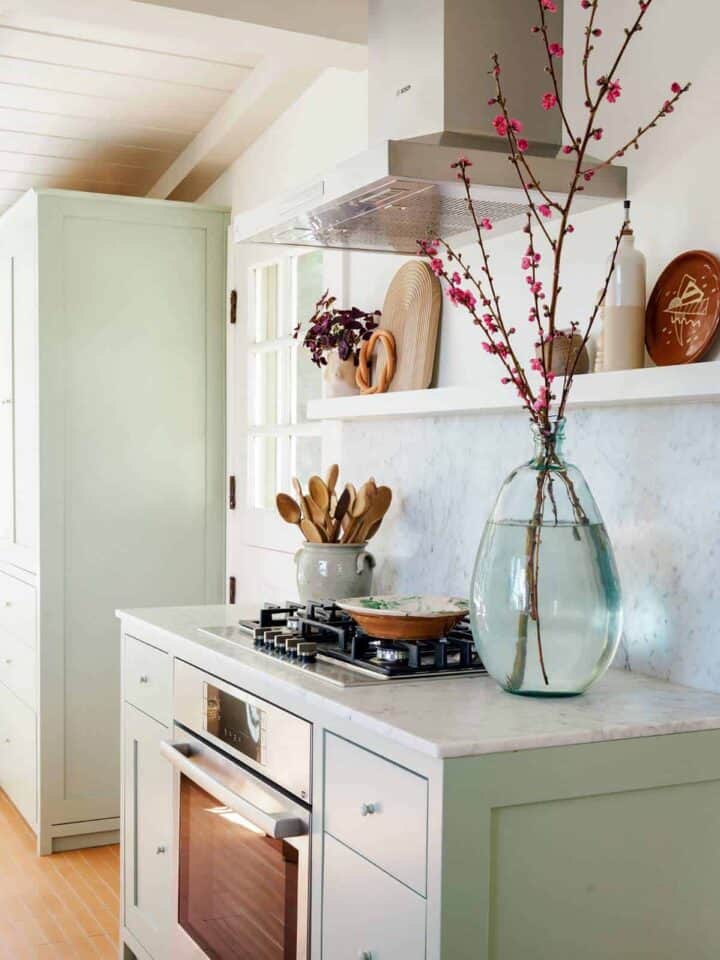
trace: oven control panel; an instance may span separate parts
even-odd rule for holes
[[[229,754],[306,802],[311,802],[312,726],[309,722],[232,684],[208,674],[180,660],[176,660],[174,680],[174,717],[176,722],[221,747]]]

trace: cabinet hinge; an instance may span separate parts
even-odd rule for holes
[[[230,474],[229,479],[228,506],[230,510],[236,510],[236,477]]]
[[[236,324],[237,320],[237,292],[234,288],[230,293],[230,315],[229,320],[230,324]]]
[[[236,576],[230,576],[228,583],[228,600],[229,604],[235,604],[236,600]]]

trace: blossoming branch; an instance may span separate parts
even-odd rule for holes
[[[678,100],[689,90],[690,84],[670,83],[669,94],[648,122],[638,126],[633,137],[612,150],[604,161],[590,158],[589,148],[604,140],[605,131],[598,121],[601,108],[617,104],[624,92],[619,72],[629,46],[640,30],[653,0],[640,0],[636,19],[624,30],[623,40],[608,69],[591,78],[596,42],[604,33],[598,21],[602,0],[579,0],[587,15],[582,61],[585,120],[583,129],[575,131],[567,116],[556,64],[566,54],[560,41],[551,37],[552,16],[557,12],[556,0],[537,0],[538,21],[532,29],[543,45],[550,88],[539,93],[539,109],[559,111],[566,142],[561,151],[569,158],[567,195],[562,202],[548,194],[533,170],[522,120],[513,116],[504,94],[500,57],[494,53],[490,71],[496,89],[489,103],[499,109],[492,123],[497,135],[506,140],[510,159],[527,200],[527,246],[520,263],[531,300],[527,318],[535,330],[537,356],[530,360],[530,370],[540,376],[540,385],[534,388],[513,346],[517,326],[506,318],[491,269],[487,238],[494,225],[487,218],[478,218],[471,195],[470,160],[461,156],[453,166],[463,184],[480,251],[481,267],[479,273],[471,270],[461,254],[442,238],[419,241],[421,254],[429,258],[432,270],[446,282],[450,302],[467,310],[483,336],[483,350],[498,357],[503,369],[502,383],[514,386],[522,403],[545,435],[550,435],[550,415],[563,416],[582,348],[586,345],[613,275],[622,233],[617,234],[604,283],[582,331],[581,348],[568,351],[560,397],[554,391],[553,346],[560,337],[575,337],[581,325],[573,321],[568,332],[559,331],[556,322],[562,286],[560,280],[565,246],[575,229],[570,219],[575,200],[599,171],[623,157],[629,149],[638,149],[640,139],[673,111]],[[537,244],[544,245],[550,256],[551,281],[547,289],[540,275],[543,254]]]

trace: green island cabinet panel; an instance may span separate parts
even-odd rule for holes
[[[447,760],[444,765],[443,802],[441,960],[686,960],[717,960],[720,954],[720,731],[704,731]]]

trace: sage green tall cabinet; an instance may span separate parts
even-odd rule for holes
[[[226,211],[188,204],[57,191],[29,192],[0,219],[0,784],[38,835],[39,852],[106,842],[116,836],[120,809],[120,653],[114,612],[117,607],[220,602],[224,593],[224,475]]]

